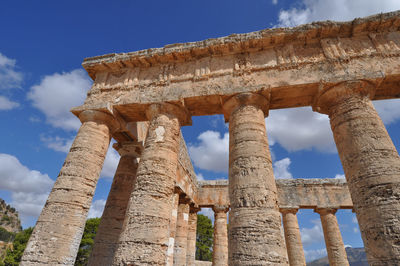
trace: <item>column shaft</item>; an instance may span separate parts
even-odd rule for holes
[[[263,108],[257,102],[268,101],[260,95],[248,94],[240,94],[230,99],[224,106],[234,106],[230,112],[229,127],[230,138],[229,149],[229,192],[231,208],[229,219],[229,265],[264,265],[268,264],[281,265],[287,265],[287,253],[281,233],[281,221],[277,203],[277,193],[266,132]]]
[[[400,247],[399,243],[400,235],[400,158],[388,134],[369,97],[374,88],[368,89],[374,85],[361,81],[342,83],[328,91],[320,97],[323,102],[322,106],[327,106],[325,113],[329,114],[331,126],[338,151],[344,170],[359,224],[367,255],[369,265],[400,265]]]
[[[182,266],[186,265],[187,244],[188,234],[189,207],[189,203],[183,202],[185,203],[180,203],[178,206],[178,213],[176,227],[175,249],[174,250],[174,262],[173,264],[177,266]]]
[[[297,217],[296,215],[297,209],[293,209],[289,210],[286,209],[281,211],[283,220],[283,224],[285,237],[288,256],[289,262],[291,266],[305,266],[306,264],[303,247],[302,245],[300,232]]]
[[[150,123],[144,148],[138,168],[136,185],[131,195],[123,231],[119,240],[117,251],[114,257],[113,265],[166,265],[168,256],[168,248],[170,236],[170,223],[173,206],[174,190],[178,159],[180,124],[177,117],[167,112],[158,105],[153,105],[149,107],[151,112],[149,115]]]
[[[117,246],[119,237],[122,231],[123,224],[130,196],[136,180],[137,160],[136,156],[132,154],[121,154],[121,156],[113,181],[107,200],[95,239],[88,265],[93,266],[106,266],[111,265]]]
[[[87,216],[92,200],[96,186],[108,148],[111,136],[109,127],[105,121],[111,121],[112,117],[104,113],[89,111],[85,111],[80,116],[83,122],[72,145],[57,179],[38,220],[28,243],[21,261],[21,265],[73,265],[77,254],[84,228]]]
[[[331,266],[343,266],[350,265],[348,261],[347,256],[338,224],[335,214],[336,210],[326,209],[316,210],[320,215],[326,246],[329,262]]]
[[[167,257],[167,261],[166,265],[171,266],[169,265],[173,265],[174,259],[175,239],[176,235],[177,219],[178,215],[179,195],[178,193],[175,193],[173,197],[172,208],[170,223],[170,236],[168,246]]]
[[[228,209],[227,207],[217,208],[214,207],[214,228],[213,251],[213,256],[212,265],[217,266],[228,266],[228,243],[227,220],[227,213]]]
[[[191,209],[189,214],[188,229],[187,250],[187,256],[186,254],[187,260],[187,266],[194,266],[195,264],[196,243],[197,220],[197,213],[198,209]]]

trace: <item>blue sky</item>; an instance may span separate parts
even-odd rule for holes
[[[69,147],[80,124],[69,112],[70,107],[81,105],[92,82],[80,65],[84,58],[109,53],[134,51],[174,43],[194,41],[259,30],[279,26],[292,26],[318,20],[348,20],[373,14],[400,9],[400,2],[396,0],[333,0],[329,1],[319,0],[265,0],[141,1],[127,0],[105,1],[24,1],[16,0],[0,2],[0,117],[2,124],[0,143],[0,196],[18,209],[25,228],[34,224],[62,165]],[[343,177],[343,172],[332,137],[327,116],[313,113],[309,107],[270,112],[266,121],[276,178],[328,178]],[[228,130],[221,116],[193,117],[193,126],[182,128],[198,176],[205,179],[227,178]],[[301,210],[298,216],[306,255],[308,260],[325,255],[324,244],[318,215],[309,210]],[[103,208],[119,156],[110,148],[96,192],[90,216],[100,216]],[[375,104],[398,150],[400,146],[400,100],[391,100]],[[345,244],[358,248],[362,244],[355,215],[348,211],[340,210],[337,215]]]

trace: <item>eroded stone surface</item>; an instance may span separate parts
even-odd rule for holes
[[[190,209],[188,225],[187,248],[187,255],[186,253],[187,259],[187,266],[194,266],[195,264],[196,243],[196,239],[197,221],[197,212],[201,209],[197,208],[192,208]]]
[[[212,266],[228,266],[228,242],[227,219],[227,211],[229,211],[229,206],[220,206],[218,205],[213,207],[214,215],[214,228],[213,249],[213,253]]]
[[[287,249],[288,257],[290,265],[297,266],[306,266],[306,264],[300,232],[297,218],[296,214],[298,209],[281,209],[283,223],[285,239]]]
[[[179,203],[178,208],[178,212],[176,228],[176,233],[174,251],[174,265],[178,266],[182,266],[186,265],[187,257],[187,250],[188,232],[189,210],[189,205],[186,201]]]

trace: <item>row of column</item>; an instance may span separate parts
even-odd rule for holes
[[[375,110],[370,99],[375,91],[375,85],[361,80],[344,82],[322,90],[317,96],[313,107],[316,111],[328,114],[335,141],[348,183],[370,265],[397,265],[400,261],[400,246],[397,242],[400,237],[400,158],[381,120]],[[276,188],[265,127],[265,118],[268,114],[270,99],[260,94],[242,93],[229,98],[223,105],[225,118],[229,123],[230,142],[229,147],[229,192],[231,207],[229,218],[229,265],[257,265],[263,264],[288,265],[285,243],[282,238]],[[178,156],[180,126],[185,124],[190,118],[186,109],[172,104],[165,103],[150,105],[147,113],[150,124],[141,159],[137,167],[136,184],[131,192],[113,265],[140,264],[165,265],[168,260],[168,251],[171,244],[171,234],[174,229],[170,227],[174,206],[174,185]],[[39,219],[23,256],[21,265],[73,265],[88,212],[112,133],[119,128],[111,115],[95,111],[84,111],[80,116],[82,124]]]

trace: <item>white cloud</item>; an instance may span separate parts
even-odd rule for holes
[[[210,208],[202,208],[200,212],[199,210],[199,214],[202,214],[208,217],[212,222],[213,224],[214,222],[214,211]]]
[[[272,4],[276,5],[278,2],[278,0],[272,0]]]
[[[5,190],[10,191],[12,200],[11,204],[17,209],[21,216],[22,221],[24,224],[24,219],[30,216],[38,217],[46,201],[54,182],[47,174],[43,174],[38,171],[29,169],[25,166],[21,164],[17,158],[8,154],[0,154],[0,190]]]
[[[195,165],[200,168],[205,170],[209,170],[219,172],[228,172],[229,148],[229,133],[225,133],[222,138],[219,132],[211,131],[205,131],[198,136],[198,140],[200,140],[200,144],[196,145],[189,144],[188,149],[191,157]]]
[[[33,106],[40,110],[45,114],[47,122],[53,126],[67,130],[76,130],[80,127],[81,123],[69,110],[73,107],[81,105],[85,100],[87,91],[90,90],[91,82],[86,73],[82,69],[77,69],[70,72],[58,73],[46,76],[41,80],[40,84],[32,86],[28,94],[28,98],[32,101]]]
[[[104,210],[105,205],[107,200],[101,199],[93,202],[89,210],[88,217],[89,218],[94,218],[101,217]]]
[[[40,138],[42,142],[44,142],[46,146],[50,149],[61,152],[68,153],[72,144],[74,139],[70,139],[62,138],[58,136],[54,137],[50,137],[42,136]]]
[[[19,106],[19,103],[15,102],[12,101],[3,96],[0,96],[0,110],[10,110],[15,108]],[[0,82],[1,84],[1,79]]]
[[[357,227],[353,227],[353,233],[359,233],[359,229]]]
[[[302,0],[300,5],[286,10],[281,10],[279,14],[279,22],[277,26],[282,27],[290,27],[315,21],[329,20],[342,21],[346,21],[351,20],[357,17],[363,17],[377,13],[393,11],[400,9],[400,1],[396,0],[382,0],[378,1],[374,0],[337,0],[333,1],[319,0]]]
[[[314,225],[310,228],[301,228],[300,230],[302,242],[304,246],[307,246],[316,243],[324,242],[324,237],[322,228],[320,220],[311,220],[311,221]]]
[[[204,181],[205,180],[203,175],[200,173],[199,172],[196,176],[198,181]]]
[[[11,59],[0,53],[0,89],[5,89],[20,88],[21,84],[23,80],[23,76],[22,73],[16,70],[16,61],[15,59]]]
[[[336,148],[329,122],[328,116],[312,111],[310,107],[304,107],[298,108],[276,110],[271,110],[269,115],[266,119],[266,126],[271,146],[272,145],[277,142],[288,151],[294,151],[315,149],[324,152],[335,152]]]
[[[321,248],[323,249],[306,250],[308,249],[304,250],[304,251],[307,263],[317,259],[327,256],[327,252],[325,248]]]
[[[345,175],[343,174],[336,174],[334,178],[335,179],[345,179]]]
[[[289,179],[293,178],[292,174],[289,171],[289,167],[291,163],[291,162],[290,158],[286,157],[286,158],[280,160],[273,163],[274,174],[276,179]]]
[[[377,111],[383,122],[387,125],[397,121],[400,117],[400,100],[398,99],[391,99],[393,100],[388,100],[374,101],[373,103]]]

